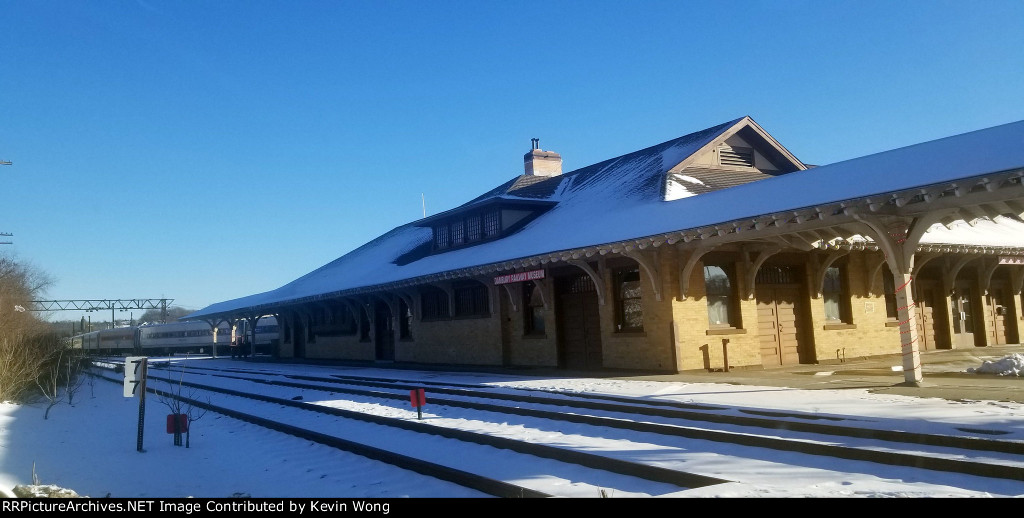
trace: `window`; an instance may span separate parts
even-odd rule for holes
[[[482,213],[472,213],[450,218],[433,226],[433,247],[435,251],[458,247],[484,240],[498,237],[500,233],[500,214],[497,209]]]
[[[411,325],[413,317],[411,309],[404,299],[399,298],[399,305],[398,309],[399,315],[399,321],[400,339],[411,340]]]
[[[452,221],[450,228],[451,230],[451,240],[452,246],[460,246],[465,242],[464,237],[464,225],[462,220]]]
[[[886,314],[887,318],[894,321],[898,320],[898,310],[895,292],[895,287],[893,277],[888,269],[883,269],[883,286],[885,302]]]
[[[488,297],[486,286],[478,282],[472,281],[453,286],[455,305],[454,317],[482,317],[489,316]]]
[[[349,308],[343,306],[339,308],[339,313],[337,316],[337,321],[341,329],[341,334],[348,335],[355,335],[357,331],[357,323],[353,314]]]
[[[449,230],[447,224],[435,226],[434,229],[434,249],[444,249],[449,247]]]
[[[523,284],[524,335],[545,335],[545,328],[543,300],[540,290],[540,286],[532,281],[528,281]]]
[[[639,267],[617,269],[613,272],[616,300],[616,331],[643,331],[643,325],[642,292],[641,288]]]
[[[483,229],[484,237],[487,238],[495,237],[499,234],[500,228],[500,221],[499,212],[496,210],[492,210],[484,213],[483,218]]]
[[[825,317],[827,323],[852,323],[850,312],[848,296],[846,292],[846,283],[843,278],[844,276],[841,268],[833,266],[826,269],[822,291],[825,307]]]
[[[704,264],[704,277],[705,283],[709,324],[709,328],[739,328],[739,313],[736,307],[737,297],[735,293],[735,284],[731,281],[732,275],[732,268],[728,265]]]
[[[765,265],[760,268],[756,274],[755,285],[764,284],[772,285],[787,284],[799,284],[802,273],[796,267],[781,265],[782,266],[769,265]]]
[[[472,242],[479,241],[482,235],[481,230],[481,216],[477,214],[478,215],[470,215],[466,220],[466,227],[467,241]]]
[[[435,287],[425,287],[421,294],[421,309],[422,313],[421,320],[434,320],[449,318],[449,306],[447,293],[440,289]]]
[[[370,335],[370,323],[366,308],[361,306],[358,311],[360,316],[360,341],[369,341]]]

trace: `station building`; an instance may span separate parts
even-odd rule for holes
[[[920,351],[1020,343],[1024,272],[1024,120],[824,166],[805,165],[748,116],[728,122],[573,171],[563,171],[561,157],[533,140],[520,174],[456,208],[402,225],[278,289],[212,305],[183,318],[217,324],[275,316],[281,329],[278,357],[460,366],[539,367],[579,370],[625,369],[658,372],[755,368],[835,362],[901,352],[908,382],[920,381]]]

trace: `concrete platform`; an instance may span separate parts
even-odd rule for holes
[[[902,367],[902,354],[815,365],[799,365],[769,369],[733,369],[713,372],[699,371],[676,374],[662,374],[627,376],[604,376],[624,379],[702,383],[718,383],[786,387],[810,390],[821,389],[866,389],[874,393],[965,401],[991,400],[1024,403],[1024,376],[970,373],[967,369],[977,369],[986,361],[996,361],[1012,354],[1024,354],[1024,346],[1017,344],[961,349],[926,351],[921,354],[923,380],[917,385],[907,385]]]

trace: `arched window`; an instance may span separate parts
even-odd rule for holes
[[[643,319],[642,292],[639,267],[628,267],[614,270],[613,274],[616,300],[616,330],[620,332],[634,332],[643,331]]]
[[[540,291],[540,286],[532,281],[527,281],[522,285],[523,293],[524,325],[524,335],[545,335],[545,329],[543,297]]]
[[[831,323],[852,323],[849,295],[846,289],[847,283],[845,279],[845,272],[838,266],[833,266],[826,269],[822,290],[826,322]]]
[[[358,309],[360,320],[360,341],[369,341],[370,337],[370,322],[366,307],[361,304]]]
[[[399,321],[400,339],[405,339],[407,340],[411,339],[411,326],[413,315],[410,307],[403,298],[399,298]]]
[[[887,320],[894,321],[898,321],[898,310],[893,277],[888,268],[884,268],[882,273],[883,279],[883,288]]]
[[[709,328],[740,328],[735,284],[732,280],[732,267],[728,264],[704,264],[704,275],[708,314]]]

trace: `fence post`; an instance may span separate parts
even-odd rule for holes
[[[723,338],[722,341],[723,356],[724,368],[724,372],[729,372],[728,352],[728,348],[729,338]]]

